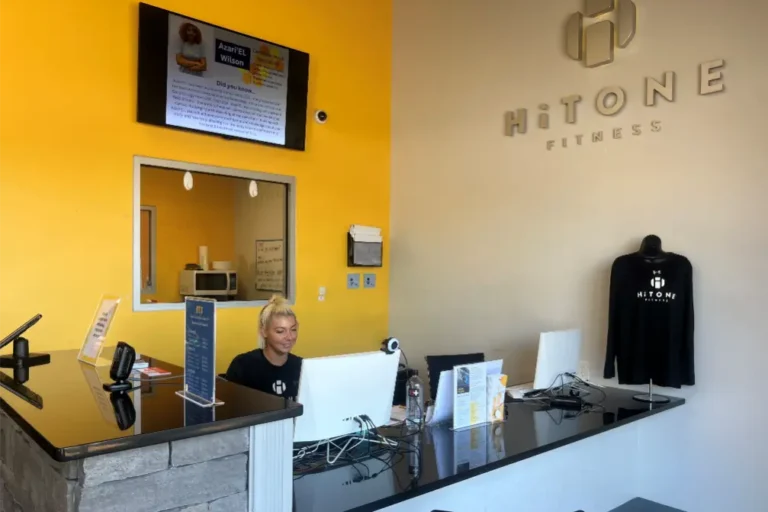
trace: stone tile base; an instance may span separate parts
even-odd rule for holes
[[[110,454],[67,463],[59,463],[53,460],[25,435],[10,417],[0,411],[0,512],[247,512],[247,488],[249,437],[247,428]]]

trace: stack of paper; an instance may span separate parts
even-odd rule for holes
[[[349,232],[355,242],[361,242],[380,243],[382,242],[381,229],[374,227],[358,225],[352,225]]]

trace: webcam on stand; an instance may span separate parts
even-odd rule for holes
[[[392,354],[400,348],[400,343],[398,339],[393,337],[389,337],[382,342],[382,346],[381,350],[388,354]]]

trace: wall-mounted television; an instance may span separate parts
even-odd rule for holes
[[[139,9],[138,122],[193,131],[298,150],[305,150],[309,64],[309,54],[227,29],[140,2]]]

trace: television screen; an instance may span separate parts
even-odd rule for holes
[[[232,31],[146,4],[141,2],[139,11],[138,122],[220,135],[224,137],[257,142],[304,151],[305,142],[309,57],[306,53]]]

